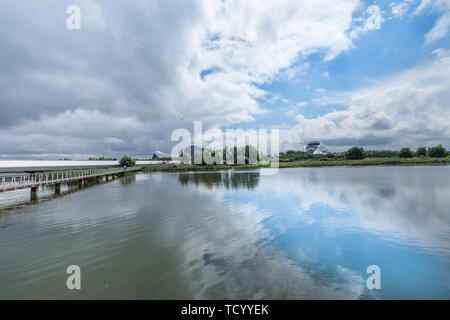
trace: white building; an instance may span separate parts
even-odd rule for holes
[[[305,151],[309,154],[324,155],[328,154],[329,152],[326,146],[318,141],[314,141],[310,142],[304,146]]]

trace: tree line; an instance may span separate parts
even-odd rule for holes
[[[88,160],[103,161],[115,161],[118,159],[114,158],[110,158],[102,156],[97,158],[93,157],[89,157]]]
[[[217,158],[221,159],[223,164],[226,164],[228,160],[234,164],[254,164],[259,161],[261,157],[257,150],[257,148],[251,145],[245,145],[245,147],[238,148],[238,147],[225,148],[222,150],[212,150],[194,151],[192,155],[187,151],[183,152],[180,156],[184,162],[190,162],[191,164],[195,164],[195,159],[202,159],[202,165],[206,165],[208,163],[205,160],[206,156],[211,159],[215,159]]]
[[[441,158],[450,156],[450,152],[445,149],[442,145],[431,147],[420,147],[413,151],[406,146],[398,151],[388,150],[365,150],[361,147],[350,147],[347,151],[340,153],[330,153],[323,155],[318,155],[310,154],[304,151],[291,150],[284,152],[280,152],[279,157],[279,162],[290,162],[308,160],[326,160],[330,159],[337,160],[359,160],[367,158],[407,158],[420,157]],[[234,164],[252,164],[254,160],[259,161],[261,157],[254,146],[247,145],[242,148],[235,147],[217,151],[211,150],[196,151],[192,156],[187,152],[180,155],[185,161],[186,159],[194,165],[195,153],[201,153],[198,158],[202,159],[202,165],[206,164],[204,156],[206,154],[215,159],[217,152],[222,152],[223,164],[232,159]],[[126,155],[120,159],[120,165],[131,167],[135,165],[136,160],[131,157]],[[109,158],[101,157],[97,160],[105,160]]]
[[[366,158],[404,158],[423,157],[440,158],[449,156],[450,154],[442,145],[427,148],[425,147],[420,147],[413,151],[409,148],[405,147],[398,151],[390,150],[365,150],[361,147],[353,147],[342,153],[329,153],[325,155],[319,155],[309,154],[304,151],[300,151],[290,150],[286,152],[281,152],[279,157],[281,162],[289,162],[307,160],[324,160],[328,159],[343,160],[345,159],[350,160],[360,160]]]

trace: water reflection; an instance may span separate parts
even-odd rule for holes
[[[333,279],[338,283],[356,284],[361,282],[362,288],[359,297],[400,298],[450,298],[450,292],[450,194],[449,167],[378,167],[374,168],[330,168],[281,170],[279,175],[260,181],[258,197],[232,196],[237,200],[254,204],[271,212],[271,216],[263,221],[264,227],[270,231],[271,243],[275,245],[291,259],[307,269],[318,277]],[[365,270],[371,264],[378,264],[383,271],[383,290],[370,292],[364,288]]]
[[[119,180],[123,186],[132,184],[136,182],[136,175],[134,174],[128,174],[124,176]]]
[[[8,192],[0,193],[0,215],[5,211],[13,210],[15,208],[32,204],[30,200],[30,188],[22,189]],[[42,186],[38,188],[38,195],[39,201],[43,201],[48,200],[62,196],[77,191],[79,187],[75,182],[71,184],[61,184],[60,194],[55,195],[55,185],[48,185]]]
[[[278,176],[262,181],[259,190],[268,195],[272,194],[275,201],[285,203],[297,199],[295,207],[300,206],[300,210],[292,208],[300,216],[310,222],[317,219],[317,215],[307,213],[321,206],[326,208],[331,215],[326,222],[335,227],[341,225],[374,233],[384,237],[402,240],[413,239],[425,248],[450,254],[450,211],[450,172],[449,167],[378,167],[374,168],[327,168],[304,170],[282,170]]]
[[[206,187],[209,189],[219,189],[223,188],[227,190],[244,188],[250,190],[254,189],[258,186],[260,174],[259,171],[237,171],[227,170],[229,171],[211,172],[203,172],[181,173],[178,176],[179,182],[183,185],[193,184],[197,186],[201,185]]]
[[[308,296],[334,298],[338,297],[355,298],[450,298],[450,195],[448,167],[378,167],[374,168],[333,168],[281,170],[278,175],[266,177],[257,185],[257,193],[227,192],[221,198],[243,206],[252,205],[254,211],[263,212],[266,216],[261,220],[262,230],[268,233],[263,238],[278,255],[276,259],[278,268],[285,259],[296,266],[295,275],[306,274],[310,285],[302,284],[303,289],[292,296],[298,298],[300,293],[308,292]],[[204,184],[210,187],[228,186],[228,173],[190,175],[189,178],[180,176],[180,182],[184,184],[191,179],[198,185]],[[365,287],[366,269],[371,264],[378,264],[383,271],[383,288],[379,291],[370,291]],[[215,260],[208,256],[204,260],[215,265],[218,275],[223,273],[221,266],[225,264],[222,258]],[[295,281],[289,272],[283,276]],[[321,283],[328,289],[319,290]],[[265,263],[269,264],[272,259],[268,258]],[[259,267],[250,273],[257,273]],[[225,290],[222,282],[220,290]],[[255,279],[258,283],[265,280]],[[248,261],[239,266],[247,265]]]
[[[0,298],[135,298],[282,299],[450,298],[450,216],[450,167],[375,167],[371,168],[351,168],[285,169],[273,176],[261,176],[258,171],[233,171],[176,174],[157,173],[143,174],[99,185],[55,199],[16,209],[2,216],[0,232]],[[65,268],[71,264],[79,264],[85,276],[83,290],[76,292],[65,290]],[[382,273],[382,290],[368,290],[365,284],[367,278],[366,267],[372,264],[380,265]]]

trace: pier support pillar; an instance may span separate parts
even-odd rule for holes
[[[107,175],[105,175],[105,181],[108,181],[109,180],[109,176]]]
[[[61,185],[62,184],[59,183],[55,184],[55,194],[58,195],[60,194],[61,186]]]
[[[38,199],[38,186],[33,186],[35,187],[31,187],[31,193],[30,200],[33,201],[39,200]]]
[[[86,180],[83,179],[79,180],[79,186],[80,188],[84,187],[85,183],[85,181]]]

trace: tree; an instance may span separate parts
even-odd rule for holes
[[[258,151],[254,146],[250,145],[246,145],[244,150],[245,152],[245,164],[255,164],[258,160],[259,162],[259,156]]]
[[[121,158],[120,163],[120,165],[123,166],[132,167],[136,164],[136,160],[127,155],[125,155]]]
[[[356,147],[349,148],[345,153],[345,158],[351,160],[357,160],[364,159],[364,157],[365,157],[363,148],[354,146]]]
[[[399,157],[402,158],[412,158],[413,156],[413,155],[412,151],[408,148],[402,148],[399,152]]]
[[[366,157],[370,158],[374,157],[376,158],[383,157],[381,158],[392,157],[398,157],[398,151],[384,150],[369,150],[364,152]]]
[[[428,153],[430,157],[446,157],[447,153],[446,149],[441,145],[439,145],[435,147],[431,147],[428,149]]]
[[[417,148],[416,152],[416,156],[426,156],[426,148],[424,147],[420,147],[418,148]]]
[[[114,158],[110,158],[102,156],[98,158],[93,157],[89,157],[88,160],[101,161],[114,160],[118,160]]]

